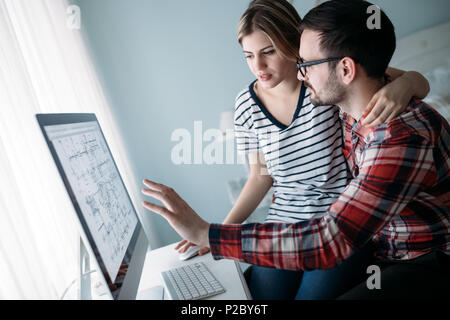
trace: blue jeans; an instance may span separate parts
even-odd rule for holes
[[[367,266],[371,264],[373,252],[372,246],[369,244],[357,251],[337,266],[331,269],[307,271],[294,271],[252,266],[248,281],[249,288],[254,300],[328,300],[335,299],[342,294],[353,288],[369,276],[366,272]]]

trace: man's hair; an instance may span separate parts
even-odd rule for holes
[[[258,30],[264,33],[270,40],[281,56],[290,60],[296,61],[298,57],[299,46],[300,42],[300,31],[299,27],[301,19],[294,7],[286,0],[254,0],[250,2],[249,6],[242,16],[239,22],[237,35],[238,41],[242,46],[242,38]]]
[[[374,14],[371,10],[367,10],[372,4],[366,1],[356,0],[332,0],[323,3],[309,11],[301,23],[300,29],[316,31],[320,33],[320,49],[327,57],[350,57],[357,63],[363,67],[369,77],[374,78],[380,78],[384,75],[390,61],[395,50],[396,42],[394,27],[392,23],[385,13],[380,10],[379,21],[379,25],[370,30],[368,20]]]

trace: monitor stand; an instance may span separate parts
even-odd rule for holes
[[[80,261],[79,270],[80,270],[79,277],[79,300],[92,300],[91,289],[91,278],[90,261],[90,257],[88,252],[81,237],[80,236],[79,253],[79,263]]]
[[[94,271],[90,270],[90,256],[87,250],[81,237],[80,236],[79,247],[79,271],[79,293],[78,298],[81,300],[92,300],[92,286],[91,275]],[[137,293],[136,300],[164,300],[164,286],[156,286],[151,288],[141,291]],[[106,294],[105,288],[103,283],[101,283],[100,287],[97,288],[97,283],[94,291],[100,298]]]
[[[138,292],[136,299],[137,300],[164,300],[164,287],[162,286],[156,286],[151,288]]]

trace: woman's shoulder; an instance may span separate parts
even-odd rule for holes
[[[252,98],[250,90],[250,86],[254,85],[253,84],[253,81],[252,83],[244,88],[240,91],[238,93],[236,96],[235,101],[235,109],[238,109],[239,107],[248,103],[252,104]]]
[[[255,81],[252,81],[249,85],[245,86],[242,90],[240,90],[236,96],[236,97],[235,101],[237,101],[243,97],[246,96],[250,96],[250,88],[253,86]]]

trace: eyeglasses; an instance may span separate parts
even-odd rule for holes
[[[305,77],[307,72],[307,68],[306,67],[310,66],[324,63],[328,62],[337,61],[342,59],[345,57],[333,57],[331,58],[323,59],[306,62],[301,58],[297,60],[297,67],[303,77]]]

